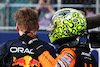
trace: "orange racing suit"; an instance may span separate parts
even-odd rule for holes
[[[57,57],[57,58],[54,59],[49,53],[48,51],[44,51],[38,58],[38,59],[40,62],[42,66],[43,67],[98,67],[97,63],[93,56],[90,54],[86,48],[65,48],[63,49],[62,49],[60,53]]]
[[[69,48],[64,48],[60,53],[60,55],[55,59],[50,55],[48,51],[44,51],[38,58],[43,67],[58,67],[62,66],[63,67],[64,66],[69,67],[67,66],[72,67],[76,66],[75,65],[76,59],[76,55],[73,50],[72,50]]]

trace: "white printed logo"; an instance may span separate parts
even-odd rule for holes
[[[31,49],[20,47],[11,47],[10,50],[10,52],[15,53],[25,53],[34,54],[34,53],[33,51],[32,53],[33,49]]]
[[[88,53],[82,52],[81,55],[89,56],[90,58],[90,54]]]

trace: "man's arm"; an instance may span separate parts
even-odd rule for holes
[[[0,60],[4,57],[7,51],[6,50],[5,43],[4,43],[0,45]]]
[[[7,49],[6,48],[5,43],[4,43],[0,45],[0,66],[4,65],[4,61],[3,63],[4,58],[7,53]]]
[[[39,61],[43,67],[75,67],[76,57],[76,55],[74,51],[69,48],[64,48],[61,52],[61,54],[55,59],[52,57],[48,51],[44,51],[38,58]]]
[[[28,47],[33,49],[35,53],[35,54],[34,58],[35,56],[37,60],[38,59],[42,66],[45,67],[54,67],[58,64],[59,64],[62,66],[60,67],[64,67],[64,65],[71,67],[74,67],[75,63],[76,56],[74,52],[70,49],[66,49],[68,48],[62,50],[60,55],[56,58],[55,58],[49,53],[50,52],[46,50],[42,42],[41,44],[38,40],[38,38],[36,38],[36,36],[29,32],[25,32],[20,38],[27,44],[28,44]],[[59,67],[61,66],[58,65],[58,66]],[[70,57],[72,58],[67,58]]]

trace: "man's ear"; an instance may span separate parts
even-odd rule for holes
[[[17,31],[19,31],[19,28],[17,23],[16,26]]]
[[[38,24],[37,31],[39,28],[39,22]]]

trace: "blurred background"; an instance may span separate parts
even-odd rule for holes
[[[20,8],[26,7],[30,7],[34,9],[36,9],[39,4],[39,0],[0,0],[0,31],[16,31],[14,17],[14,13]],[[55,11],[62,8],[67,8],[65,7],[70,8],[75,8],[81,10],[85,12],[86,16],[90,16],[95,14],[100,13],[100,1],[99,3],[100,0],[50,0],[49,5],[50,3],[51,9],[52,7]],[[46,30],[43,26],[38,30]],[[40,12],[46,11],[45,10],[45,9],[39,12],[39,15],[42,14]],[[49,17],[51,16],[47,16],[45,15],[47,14],[43,14],[47,17],[48,20],[48,17]],[[43,7],[44,7],[48,6],[44,4]],[[45,2],[47,1],[45,0],[41,0]]]
[[[18,38],[19,36],[18,32],[17,31],[15,26],[16,24],[14,18],[14,13],[19,9],[25,7],[29,7],[37,10],[39,17],[39,21],[40,27],[38,32],[37,33],[38,37],[42,40],[47,41],[45,42],[50,42],[49,39],[48,34],[50,33],[46,30],[48,30],[48,27],[51,22],[51,18],[52,16],[55,12],[56,11],[62,8],[74,8],[80,10],[84,12],[85,16],[92,16],[96,14],[100,13],[100,0],[0,0],[0,44],[9,40]],[[99,63],[100,49],[98,48],[90,48],[92,49],[92,53],[95,57],[99,65],[100,61]],[[91,30],[99,31],[100,31],[100,30],[99,26],[98,28],[93,29]],[[100,65],[98,66],[100,67]]]

